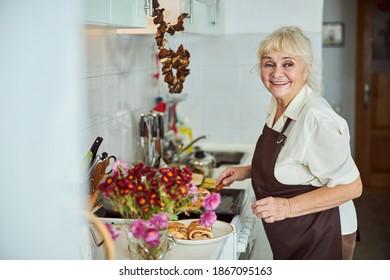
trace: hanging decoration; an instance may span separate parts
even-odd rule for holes
[[[164,77],[164,82],[168,83],[169,93],[174,94],[181,93],[183,89],[183,85],[186,77],[191,71],[188,69],[190,53],[181,44],[176,51],[166,48],[168,40],[165,37],[166,32],[172,36],[177,32],[184,31],[184,26],[183,21],[189,15],[183,12],[177,19],[177,23],[173,25],[164,21],[164,8],[159,8],[160,6],[158,0],[153,0],[153,21],[157,28],[155,40],[159,51],[158,55],[160,62],[162,65],[162,74]]]

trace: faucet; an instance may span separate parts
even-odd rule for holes
[[[195,139],[187,145],[185,147],[180,139],[169,139],[166,143],[164,151],[164,160],[169,164],[175,164],[173,165],[179,164],[180,166],[181,158],[180,160],[180,155],[187,150],[193,145],[200,140],[208,138],[208,136],[204,135]],[[167,135],[172,137],[173,133],[173,130],[172,133],[167,133]]]
[[[195,139],[186,146],[181,149],[177,154],[178,157],[185,151],[192,146],[197,142],[202,139],[206,139],[209,137],[205,135],[204,135],[202,136],[201,136]]]

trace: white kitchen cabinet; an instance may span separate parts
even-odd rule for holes
[[[172,24],[176,24],[178,18],[182,12],[182,6],[180,0],[159,0],[160,7],[165,9],[163,14],[164,16],[164,20],[168,23]],[[154,24],[153,20],[154,18],[148,14],[146,17],[147,19],[147,23],[145,28],[123,28],[117,29],[117,34],[156,34],[157,25]],[[184,23],[186,28],[189,22],[185,21]]]
[[[147,15],[145,9],[145,0],[84,0],[84,16],[83,20],[86,24],[101,25],[116,27],[139,28],[143,28],[147,26]]]
[[[220,0],[224,3],[221,11],[223,22],[223,32],[226,34],[245,34],[268,33],[282,26],[290,25],[299,26],[307,33],[316,33],[322,31],[323,0],[298,0],[294,1],[278,0],[246,0],[242,1],[234,0]]]
[[[221,17],[222,0],[181,0],[182,12],[186,13],[190,16],[184,20],[185,32],[206,35],[218,35],[222,34],[223,30],[222,22]]]
[[[109,24],[110,22],[110,4],[111,0],[84,0],[84,21],[88,23],[101,24]]]
[[[278,0],[245,0],[241,1],[235,0],[181,0],[182,10],[190,15],[190,18],[185,20],[185,32],[206,35],[241,34],[245,34],[268,33],[283,25],[296,25],[301,27],[305,32],[312,33],[321,32],[322,26],[323,0],[298,0],[294,1]],[[313,25],[314,22],[318,23]]]

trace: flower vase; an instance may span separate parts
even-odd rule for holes
[[[134,236],[130,231],[128,226],[126,226],[126,231],[128,243],[128,249],[130,253],[130,258],[134,260],[158,260],[163,259],[166,254],[173,246],[174,240],[169,236],[167,228],[159,231],[160,243],[156,246],[152,246],[147,243],[144,239],[139,239]]]

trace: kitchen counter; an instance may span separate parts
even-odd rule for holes
[[[168,251],[163,260],[173,260],[200,259],[204,260],[209,259],[232,259],[236,258],[231,253],[236,241],[236,231],[233,225],[233,234],[230,235],[225,239],[219,242],[215,242],[214,244],[202,244],[195,246],[182,245],[178,243],[174,245],[172,250]],[[120,232],[120,236],[114,241],[115,249],[115,259],[120,260],[128,260],[132,258],[128,249],[128,243],[123,224],[113,224],[114,228]],[[105,260],[105,252],[103,246],[97,247],[96,245],[91,243],[93,248],[92,251],[92,258],[96,260]],[[209,252],[205,252],[206,249]]]
[[[210,259],[264,259],[272,259],[272,255],[264,231],[261,221],[253,216],[250,209],[250,205],[255,200],[254,193],[251,187],[251,182],[248,178],[247,180],[235,182],[227,189],[232,189],[245,190],[245,196],[242,209],[240,215],[235,215],[231,223],[234,228],[234,234],[227,238],[224,243]],[[249,165],[250,166],[254,149],[254,145],[223,143],[202,143],[199,147],[206,151],[235,151],[245,153],[239,165]],[[112,223],[117,229],[122,231],[120,237],[115,241],[116,251],[116,259],[129,259],[130,255],[127,246],[127,239],[121,225],[123,219],[100,218],[104,222]],[[104,252],[101,247],[97,247],[92,243],[92,253],[93,259],[104,259]],[[167,253],[166,259],[187,259],[179,254],[175,254],[174,251]],[[217,178],[228,165],[223,165],[218,168],[214,169],[213,178]]]

